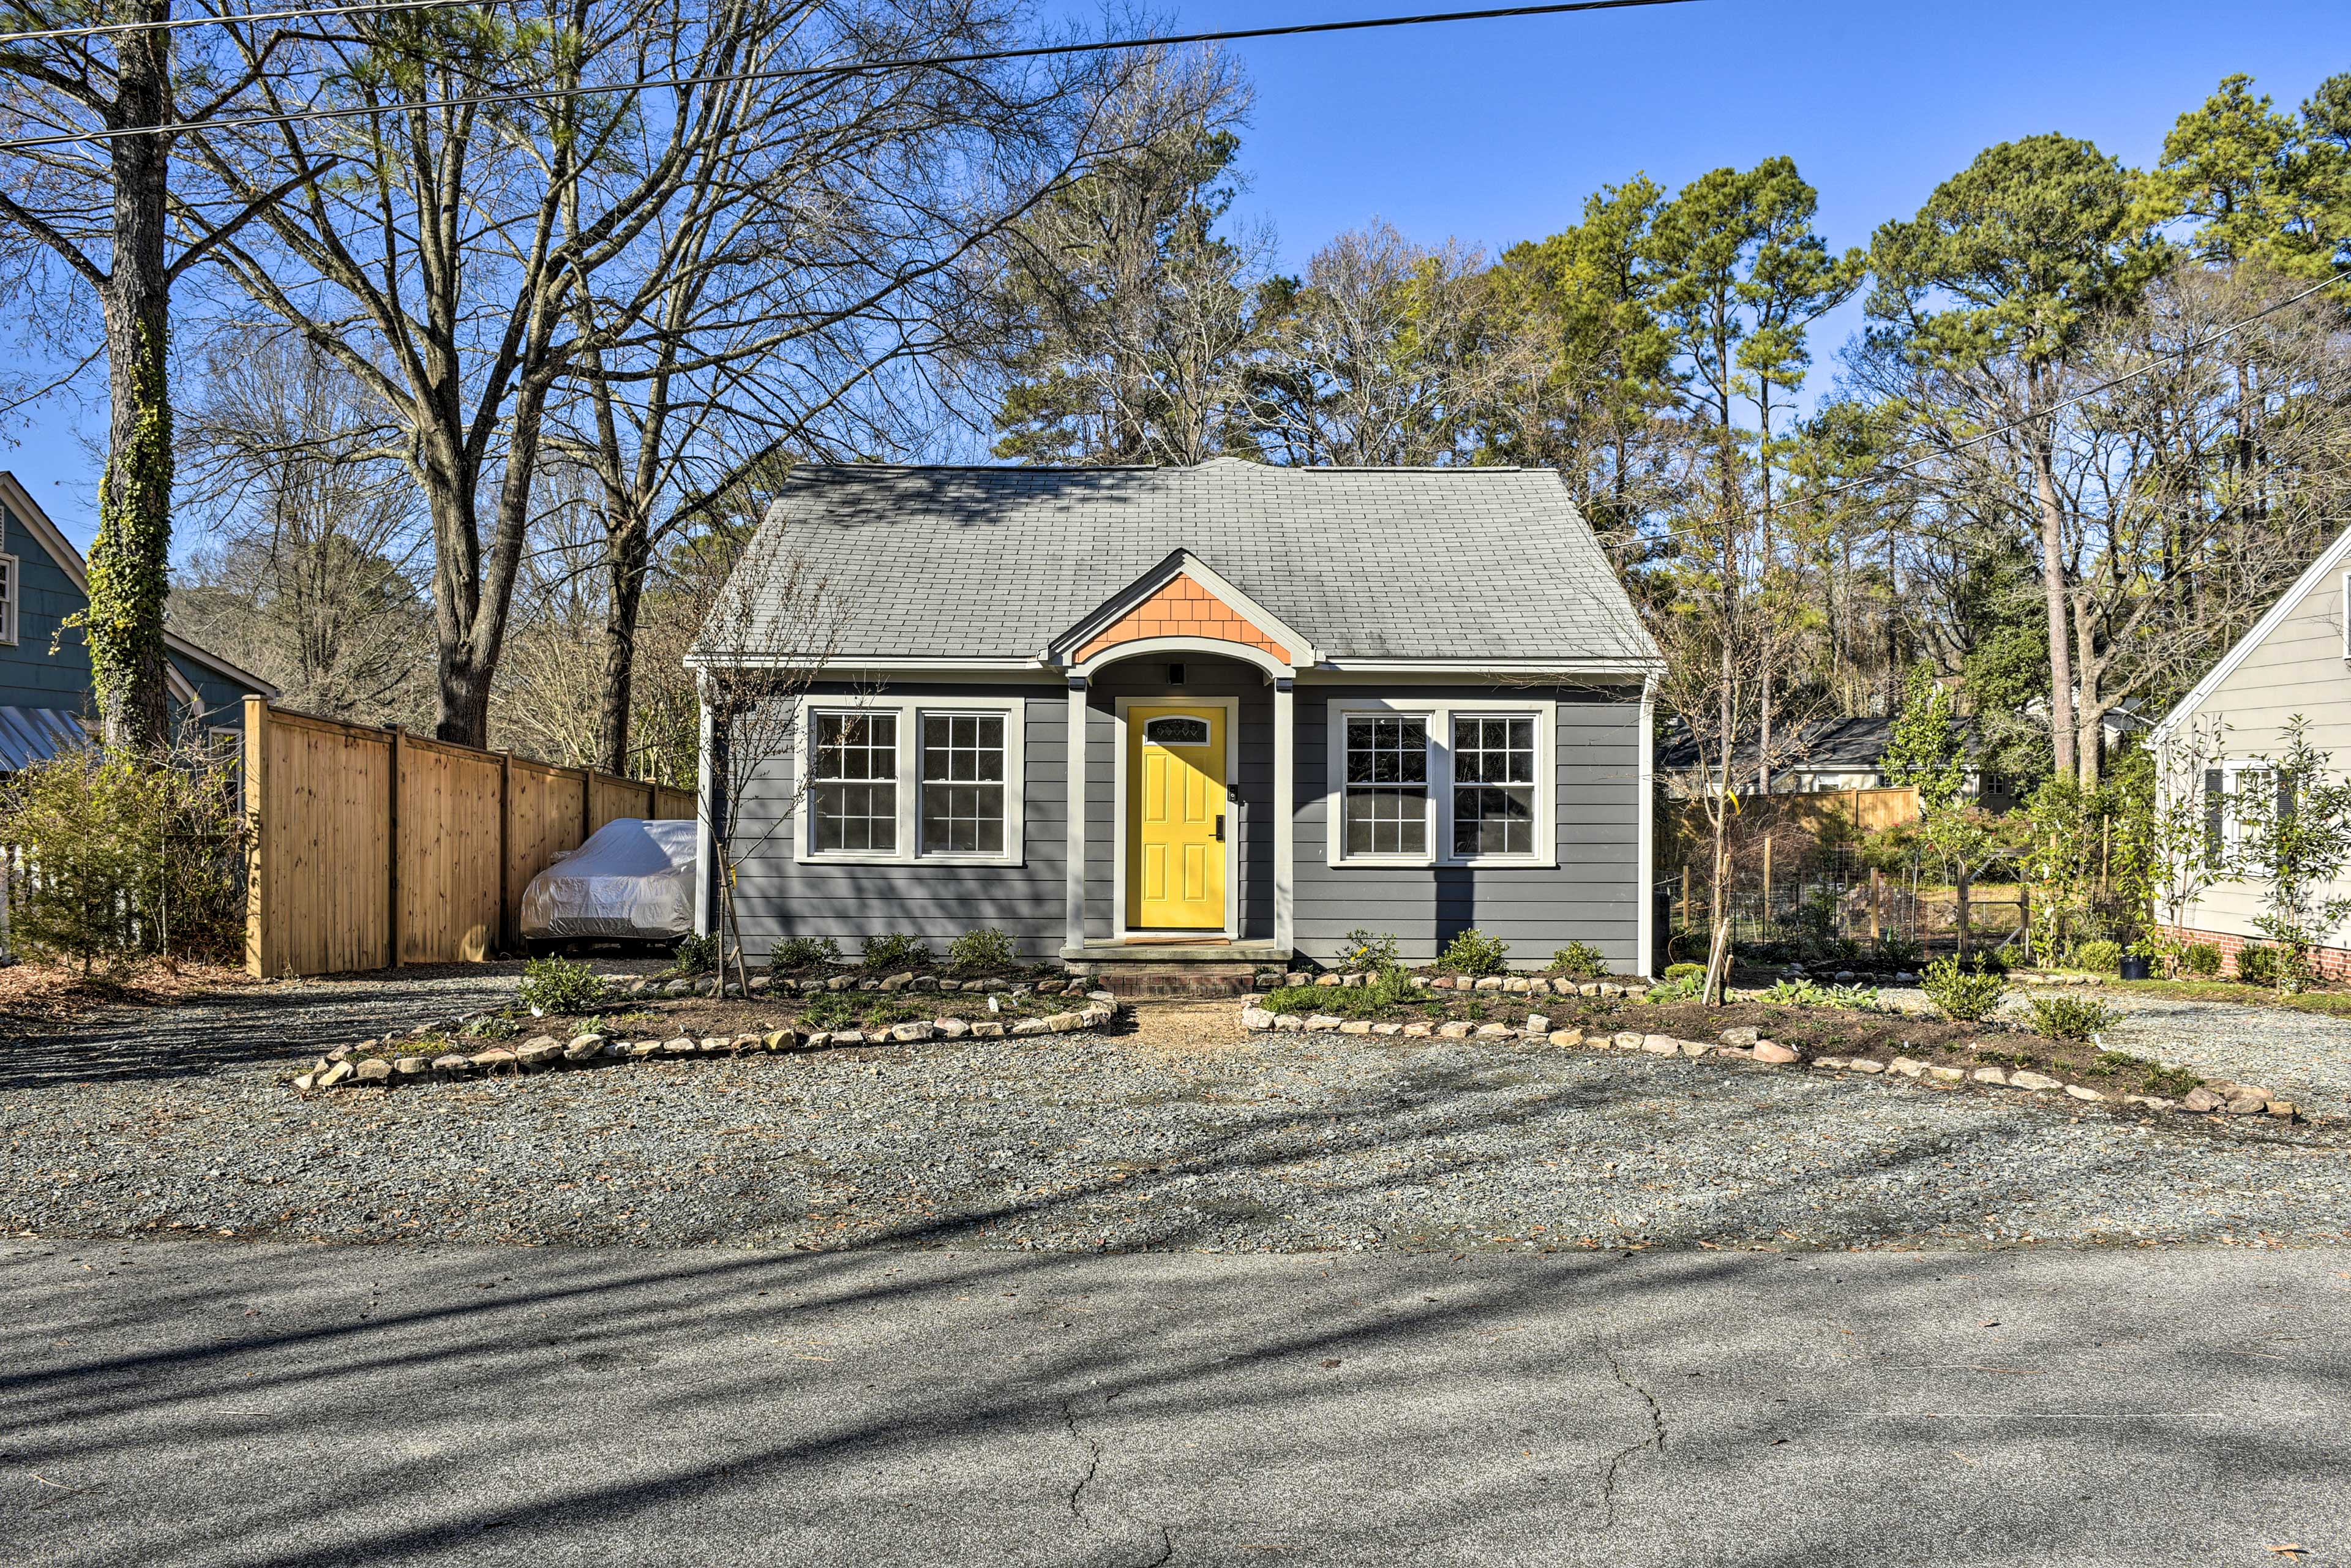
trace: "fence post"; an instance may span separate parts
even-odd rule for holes
[[[1762,843],[1762,912],[1764,924],[1767,931],[1773,925],[1773,836],[1767,831]]]
[[[580,840],[583,844],[592,832],[593,796],[596,769],[591,763],[584,769],[581,802],[580,829]]]
[[[269,826],[265,813],[269,706],[266,698],[249,695],[244,700],[245,789],[248,846],[246,956],[247,973],[256,978],[266,977],[268,955],[266,945],[272,904],[268,888],[269,864],[264,840]]]
[[[1881,868],[1872,866],[1870,873],[1870,898],[1869,908],[1870,936],[1874,942],[1883,938],[1883,878]]]
[[[1692,874],[1689,863],[1685,860],[1681,872],[1682,924],[1686,930],[1691,928],[1692,904]]]
[[[518,937],[518,915],[510,882],[510,839],[512,810],[512,750],[499,752],[500,767],[499,783],[498,846],[499,947],[503,951],[513,952]]]
[[[402,727],[396,723],[385,726],[392,735],[389,754],[390,775],[387,794],[387,925],[390,951],[386,967],[396,968],[402,967],[402,898],[400,873],[401,819],[400,806],[403,752]]]

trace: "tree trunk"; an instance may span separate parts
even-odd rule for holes
[[[600,768],[622,777],[630,775],[630,731],[636,638],[650,548],[644,518],[632,508],[617,528],[607,528],[608,606],[605,623],[597,741]]]
[[[1701,1000],[1707,1006],[1722,1006],[1731,948],[1729,907],[1729,860],[1724,823],[1720,811],[1728,811],[1728,802],[1722,802],[1714,824],[1710,912],[1711,925],[1708,956]]]
[[[2054,771],[2059,778],[2074,775],[2076,770],[2072,671],[2064,568],[2063,516],[2057,497],[2047,427],[2035,432],[2031,449],[2041,533],[2043,582],[2051,667],[2051,727]]]
[[[102,303],[110,381],[110,453],[99,492],[99,528],[89,559],[89,601],[84,625],[105,744],[110,747],[153,748],[170,737],[163,631],[174,471],[169,372],[169,284],[164,255],[169,144],[162,136],[122,136],[110,144],[113,175],[112,264]],[[118,91],[109,128],[160,126],[169,119],[171,44],[165,32],[123,35],[118,53]],[[144,5],[145,20],[168,20],[169,0]]]
[[[1970,956],[1971,946],[1971,923],[1970,900],[1970,876],[1969,869],[1962,862],[1955,870],[1955,922],[1957,956],[1963,961]]]

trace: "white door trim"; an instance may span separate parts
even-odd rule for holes
[[[1155,707],[1170,706],[1213,707],[1223,710],[1226,759],[1227,819],[1226,916],[1222,937],[1238,940],[1238,849],[1246,826],[1232,799],[1238,789],[1238,696],[1195,696],[1174,691],[1156,695],[1120,695],[1114,701],[1113,875],[1113,937],[1119,942],[1130,940],[1124,898],[1129,853],[1128,816],[1129,734],[1127,715],[1131,706]]]

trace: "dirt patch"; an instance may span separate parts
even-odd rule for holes
[[[166,1008],[256,984],[241,970],[185,962],[174,967],[155,961],[85,977],[74,966],[26,960],[0,969],[0,1033],[68,1024],[93,1010],[111,1007]]]

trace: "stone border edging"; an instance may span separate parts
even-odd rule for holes
[[[1534,1040],[1562,1048],[1627,1051],[1677,1058],[1726,1057],[1768,1067],[1807,1065],[1813,1070],[1949,1082],[1967,1082],[2044,1094],[2056,1090],[2074,1101],[2195,1114],[2265,1115],[2290,1123],[2304,1120],[2293,1102],[2277,1098],[2266,1088],[2221,1081],[2208,1082],[2179,1100],[2151,1095],[2110,1093],[2025,1070],[1986,1066],[1970,1070],[1930,1064],[1902,1055],[1883,1061],[1868,1058],[1802,1057],[1795,1050],[1760,1037],[1753,1028],[1737,1027],[1724,1030],[1717,1044],[1633,1030],[1593,1035],[1579,1028],[1552,1030],[1544,1015],[1530,1013],[1523,1026],[1453,1020],[1435,1025],[1343,1019],[1329,1014],[1275,1014],[1251,1002],[1241,1009],[1241,1026],[1249,1031],[1322,1032],[1413,1039]]]
[[[471,1053],[452,1051],[429,1059],[423,1055],[355,1058],[352,1048],[340,1048],[291,1082],[296,1092],[457,1082],[556,1069],[599,1067],[642,1061],[786,1052],[821,1048],[911,1042],[931,1040],[1021,1038],[1093,1032],[1116,1017],[1116,1001],[1108,992],[1091,992],[1086,1009],[1008,1022],[946,1018],[904,1022],[874,1030],[807,1030],[787,1028],[733,1035],[627,1040],[590,1033],[562,1042],[549,1035]]]

